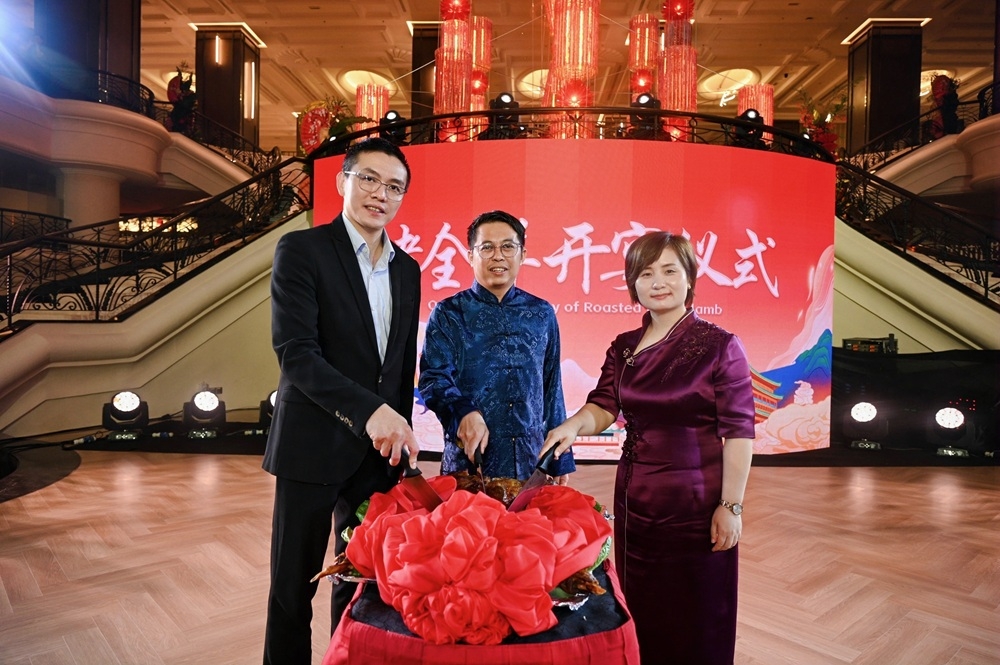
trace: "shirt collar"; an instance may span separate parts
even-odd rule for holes
[[[470,289],[477,299],[484,302],[495,303],[501,302],[492,292],[478,282],[474,280]],[[505,295],[503,302],[508,303],[521,291],[513,284]]]
[[[367,253],[369,250],[367,243],[344,213],[343,221],[355,254],[360,256],[363,252]],[[383,227],[382,232],[382,240],[383,248],[388,251],[383,254],[384,257],[387,253],[387,261],[391,262],[394,259],[395,251],[394,247],[390,241],[387,233]]]

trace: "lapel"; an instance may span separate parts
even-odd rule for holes
[[[402,294],[402,272],[400,256],[402,250],[393,244],[393,248],[396,253],[395,259],[389,263],[389,270],[391,290],[391,301],[392,313],[386,355],[387,361],[392,349],[396,348],[396,343],[402,322],[401,310]]]
[[[360,321],[370,342],[375,359],[379,357],[378,345],[367,292],[363,280],[357,258],[344,225],[346,221],[342,215],[338,215],[329,226],[334,247],[340,265],[345,277],[357,309],[357,317]],[[395,297],[392,306],[396,307]],[[395,326],[395,316],[392,324]]]

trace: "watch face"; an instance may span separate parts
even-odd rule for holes
[[[743,508],[742,505],[737,503],[738,504],[732,504],[732,505],[731,509],[734,514],[738,516],[743,512]]]

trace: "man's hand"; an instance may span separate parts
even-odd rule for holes
[[[485,453],[489,438],[489,431],[481,413],[477,411],[473,411],[465,416],[461,421],[457,430],[458,442],[463,448],[468,458],[473,461],[477,446],[481,453]]]
[[[412,430],[407,421],[387,404],[383,404],[372,415],[366,424],[365,429],[373,444],[383,457],[389,457],[391,466],[395,466],[399,464],[402,449],[406,448],[409,454],[410,465],[415,467],[419,451],[419,447]]]

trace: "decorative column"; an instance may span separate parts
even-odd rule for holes
[[[62,216],[71,220],[71,226],[76,227],[114,219],[120,216],[120,185],[124,178],[117,174],[90,169],[65,167],[59,170],[58,187],[58,194],[63,203]]]
[[[463,19],[448,19],[441,24],[439,48],[435,52],[435,61],[436,65],[434,111],[435,115],[465,112],[470,109],[471,101],[472,67],[471,32],[469,22]],[[438,139],[444,141],[453,141],[467,139],[468,135],[460,119],[439,122]]]
[[[373,122],[360,123],[355,126],[355,131],[377,126],[379,121],[386,113],[389,107],[389,91],[387,87],[378,84],[366,83],[358,86],[356,90],[356,104],[355,115],[359,117],[367,117]]]
[[[914,131],[920,111],[920,99],[919,95],[922,45],[922,27],[920,18],[909,21],[870,19],[865,29],[849,38],[848,74],[847,151],[852,155],[874,139],[912,122]]]
[[[663,15],[666,22],[665,40],[658,80],[658,92],[662,108],[666,109],[693,113],[697,111],[697,54],[692,42],[692,28],[694,12],[694,0],[669,0],[663,6]],[[688,120],[669,117],[666,122],[668,131],[675,140],[687,140],[689,136]]]
[[[196,36],[196,61],[195,74],[198,110],[201,114],[236,133],[255,145],[259,143],[259,112],[260,48],[263,44],[256,36],[241,27],[223,27],[207,25],[198,29]]]
[[[469,111],[485,110],[488,108],[489,80],[492,61],[492,20],[486,17],[476,16],[471,18],[471,64],[472,68]],[[474,136],[485,129],[488,124],[488,119],[484,116],[470,119],[470,135]]]
[[[738,114],[742,115],[747,109],[754,109],[760,113],[764,125],[773,126],[774,106],[774,86],[770,84],[749,84],[741,87],[737,92]],[[774,136],[770,133],[764,132],[761,138],[769,144]]]
[[[556,106],[579,108],[593,106],[594,96],[593,82],[597,73],[598,24],[600,0],[552,0],[552,49],[548,84],[554,95]],[[593,136],[595,128],[582,114],[577,114],[555,124],[554,133],[558,138],[589,138]]]
[[[660,59],[659,20],[654,14],[640,14],[630,18],[629,31],[629,65],[631,102],[640,94],[652,94],[656,76],[656,69]]]

